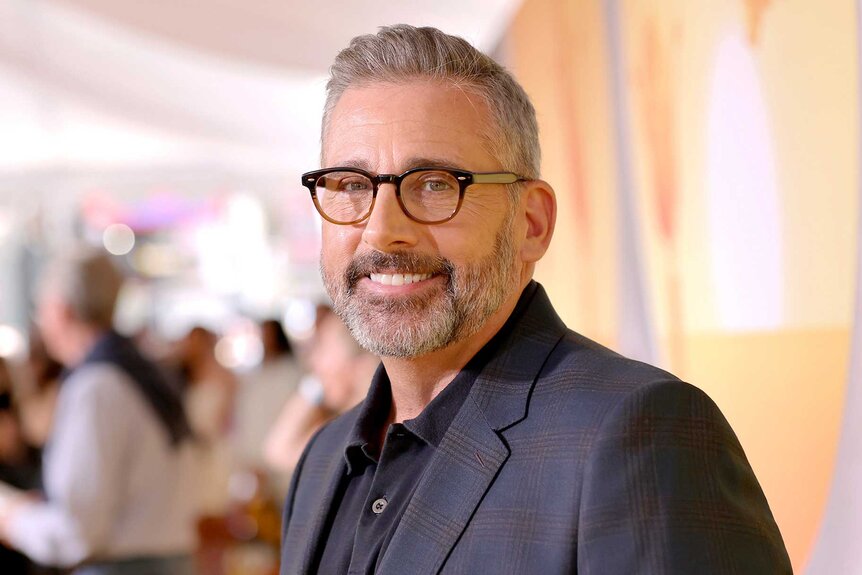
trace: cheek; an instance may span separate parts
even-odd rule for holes
[[[440,255],[455,264],[472,263],[487,256],[493,251],[498,228],[494,226],[495,221],[488,221],[487,214],[485,218],[467,219],[457,222],[453,220],[450,225],[445,225],[431,231],[433,238],[434,247]],[[460,212],[456,219],[462,215]]]
[[[61,355],[60,347],[62,346],[63,338],[63,329],[57,316],[49,313],[42,313],[39,318],[39,332],[46,348],[49,353],[54,356]]]
[[[468,195],[463,202],[458,214],[455,218],[470,218],[477,222],[481,222],[490,220],[495,222],[500,217],[506,207],[500,204],[506,199],[503,195],[505,191],[496,194],[484,193],[475,193],[471,195],[468,190]]]
[[[49,337],[56,331],[57,315],[52,305],[48,304],[42,304],[38,306],[37,317],[37,321],[42,337],[45,338]]]
[[[357,250],[361,237],[361,231],[350,226],[338,226],[326,223],[323,228],[320,258],[325,271],[331,274],[345,269],[351,261]]]

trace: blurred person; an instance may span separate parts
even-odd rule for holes
[[[323,313],[318,323],[313,346],[309,351],[307,360],[311,371],[319,383],[319,403],[327,409],[338,414],[348,411],[365,398],[371,376],[380,362],[378,358],[364,350],[356,341],[342,320],[332,310]],[[307,390],[304,395],[313,399],[313,394]]]
[[[27,442],[21,424],[21,420],[15,398],[16,386],[13,381],[11,371],[5,359],[0,357],[0,480],[14,487],[27,490],[40,488],[40,468],[39,451]]]
[[[332,311],[323,310],[319,315],[314,336],[307,358],[311,373],[303,379],[297,392],[285,404],[266,441],[264,449],[268,462],[274,467],[288,473],[293,471],[309,439],[324,423],[354,407],[365,397],[371,377],[380,362],[377,358],[361,348],[340,319]]]
[[[186,400],[189,419],[194,430],[205,438],[221,438],[228,432],[232,424],[232,414],[237,385],[237,378],[230,370],[219,362],[215,352],[218,336],[210,330],[201,326],[194,326],[180,343],[182,354],[182,370],[186,386]]]
[[[13,408],[12,394],[7,390],[2,390],[0,394],[0,480],[13,486],[24,489],[30,489],[38,486],[38,458],[32,456],[32,449],[25,443],[21,429],[19,419]]]
[[[198,487],[203,514],[217,516],[225,513],[229,502],[228,485],[232,462],[228,442],[228,435],[232,426],[234,403],[237,390],[237,380],[235,375],[218,361],[215,351],[218,338],[215,333],[201,326],[194,326],[180,343],[182,358],[182,370],[185,380],[184,402],[190,425],[197,438],[202,442],[202,468],[207,480]]]
[[[56,416],[44,454],[44,498],[19,497],[5,506],[0,521],[0,536],[39,563],[73,568],[76,575],[146,574],[151,575],[190,575],[193,571],[191,555],[196,543],[194,523],[197,502],[192,435],[178,392],[159,370],[137,350],[130,341],[112,330],[112,317],[124,278],[106,254],[79,248],[53,261],[43,275],[37,308],[38,324],[47,350],[68,368],[57,401]]]
[[[281,323],[274,319],[267,319],[260,323],[261,340],[263,349],[263,359],[258,367],[242,375],[237,396],[232,441],[238,467],[265,472],[266,488],[279,502],[283,497],[289,482],[289,475],[282,470],[270,467],[264,456],[264,444],[268,433],[278,418],[281,408],[296,390],[299,381],[304,373]]]
[[[28,444],[41,449],[45,444],[49,436],[53,422],[57,398],[60,386],[60,379],[63,369],[62,364],[55,360],[47,351],[37,326],[30,326],[28,352],[23,372],[22,382],[16,391],[23,434]]]
[[[286,358],[291,358],[293,354],[292,346],[280,321],[276,319],[267,319],[260,323],[262,345],[263,347],[263,364],[272,364]]]
[[[329,423],[313,437],[298,463],[285,506],[281,573],[345,573],[642,574],[790,574],[789,557],[768,503],[736,437],[715,403],[698,389],[657,368],[621,356],[567,328],[533,275],[553,236],[556,214],[555,190],[541,178],[536,113],[525,91],[504,68],[463,40],[435,29],[396,25],[353,39],[331,66],[321,135],[323,168],[302,174],[301,182],[322,217],[321,273],[335,309],[361,344],[382,359],[363,404]]]
[[[39,487],[39,476],[40,470],[38,450],[30,446],[25,442],[13,397],[14,386],[9,368],[5,360],[0,357],[0,481],[17,489],[28,491]],[[25,555],[0,544],[0,565],[3,575],[31,575],[43,571],[29,561]]]

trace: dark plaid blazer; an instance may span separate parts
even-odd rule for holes
[[[770,509],[736,436],[714,403],[701,391],[656,368],[623,357],[565,328],[540,286],[519,323],[481,373],[426,470],[379,565],[379,574],[579,574],[604,575],[663,574],[741,574],[762,575],[791,573],[790,561]],[[340,477],[345,473],[344,444],[357,416],[356,408],[322,429],[309,444],[294,474],[285,509],[281,573],[287,575],[313,572],[325,522]]]

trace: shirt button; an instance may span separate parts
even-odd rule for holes
[[[379,514],[383,512],[386,507],[388,503],[385,498],[379,498],[373,502],[371,508],[374,514]]]

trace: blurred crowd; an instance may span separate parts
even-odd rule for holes
[[[307,441],[322,424],[361,401],[379,361],[362,350],[327,305],[317,305],[312,334],[301,340],[291,340],[279,320],[265,317],[254,325],[264,353],[257,367],[237,371],[226,365],[217,351],[224,334],[209,324],[194,325],[179,341],[168,341],[149,331],[127,337],[115,332],[110,319],[123,276],[107,254],[86,249],[70,252],[45,272],[24,357],[0,358],[0,569],[4,575],[55,573],[196,573],[200,575],[277,574],[281,508],[293,470]],[[171,567],[166,572],[147,567],[153,559]]]

